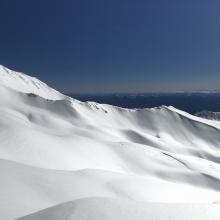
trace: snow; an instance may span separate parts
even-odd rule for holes
[[[25,93],[32,93],[47,99],[57,100],[58,99],[64,99],[62,98],[66,97],[57,91],[51,88],[44,83],[37,79],[37,78],[26,75],[22,73],[16,72],[5,67],[1,65],[0,66],[0,82],[1,86],[5,86],[5,87],[14,89],[14,90]]]
[[[1,178],[0,187],[0,219],[12,219],[24,217],[23,219],[144,219],[173,219],[219,219],[220,215],[217,204],[220,199],[220,122],[197,117],[172,107],[165,106],[149,109],[126,109],[108,105],[91,102],[81,102],[61,94],[37,79],[8,69],[0,66],[0,169]]]
[[[171,204],[134,202],[132,201],[119,199],[99,198],[91,198],[87,199],[82,199],[71,202],[66,203],[44,210],[37,213],[20,219],[21,220],[61,220],[59,219],[72,220],[78,219],[87,220],[94,219],[111,220],[118,219],[131,220],[136,219],[147,220],[151,219],[158,220],[198,220],[205,219],[218,220],[220,213],[219,205],[197,204]]]

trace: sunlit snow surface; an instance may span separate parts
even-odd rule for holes
[[[159,219],[167,220],[169,219],[192,220],[220,219],[220,208],[218,204],[220,200],[220,122],[196,117],[171,107],[163,106],[159,108],[145,109],[127,109],[90,102],[81,102],[61,94],[35,78],[12,71],[0,65],[0,175],[0,219],[8,220],[18,218],[26,220],[37,219],[41,220],[104,219]]]

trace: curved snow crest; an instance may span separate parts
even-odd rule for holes
[[[159,220],[203,220],[216,220],[220,218],[220,212],[219,205],[197,204],[174,204],[152,203],[148,203],[131,201],[122,199],[104,198],[86,198],[69,202],[64,203],[18,219],[19,220],[76,220],[74,219],[89,220],[93,219],[96,220],[101,220],[105,219],[110,220],[135,220],[133,219],[152,220],[156,219]]]
[[[32,93],[42,97],[46,99],[56,100],[63,99],[65,96],[59,92],[53,89],[41,81],[34,77],[29,76],[25,74],[11,70],[1,65],[0,66],[0,84],[20,92],[27,93]]]

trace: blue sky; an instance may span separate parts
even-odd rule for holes
[[[66,93],[127,92],[139,92],[185,90],[207,90],[220,89],[220,2],[216,0],[105,0],[40,0],[36,1],[24,0],[17,1],[13,0],[0,0],[0,63],[10,68],[34,75],[54,87]]]

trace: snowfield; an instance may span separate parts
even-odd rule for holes
[[[194,220],[209,219],[218,220],[220,214],[219,205],[210,205],[204,204],[200,205],[196,204],[177,204],[147,203],[136,202],[118,199],[94,198],[90,198],[84,199],[77,200],[59,205],[36,213],[36,214],[25,217],[19,220],[58,220],[62,219],[69,220],[81,219],[85,220],[98,219],[107,220],[118,219],[129,220],[138,219],[143,220],[141,219],[168,220]],[[98,212],[95,210],[99,210]]]
[[[170,219],[189,220],[220,220],[220,121],[206,119],[194,116],[174,108],[165,106],[149,109],[126,109],[108,105],[91,102],[82,102],[66,96],[51,88],[37,79],[8,69],[0,65],[0,173],[1,177],[0,186],[0,219],[5,220],[15,219],[28,220],[70,220],[75,219],[79,220],[90,219],[100,220],[107,219],[131,219],[166,220]]]

